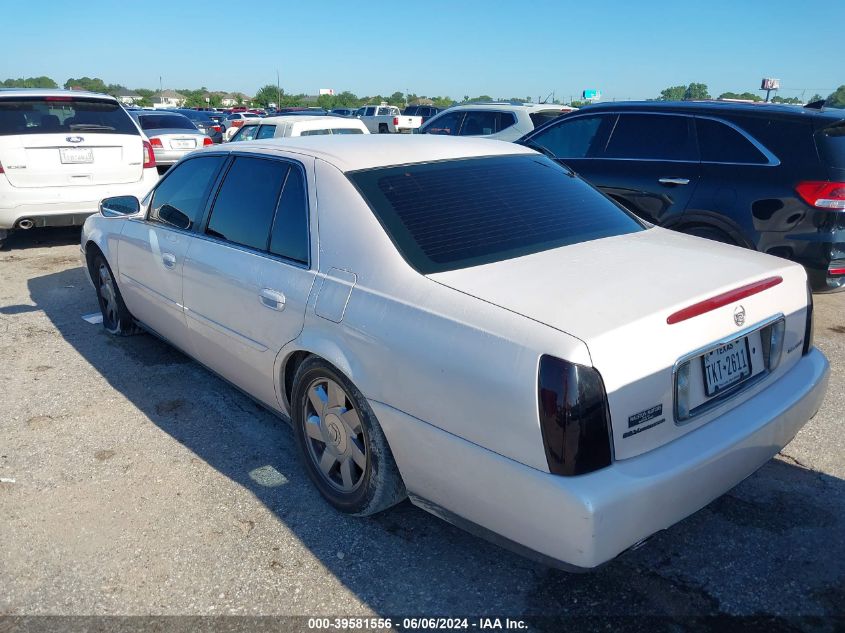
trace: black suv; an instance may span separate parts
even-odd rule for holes
[[[556,119],[524,136],[519,142],[540,150],[563,163],[643,219],[657,225],[791,259],[805,265],[814,291],[831,290],[845,287],[845,111],[777,105],[704,101],[700,102],[638,102],[595,104]]]

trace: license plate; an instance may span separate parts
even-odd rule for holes
[[[174,149],[191,149],[196,147],[196,141],[192,140],[171,140],[171,147]]]
[[[751,376],[751,365],[747,337],[742,337],[721,346],[704,354],[702,360],[705,385],[705,392],[708,397],[713,396],[730,388]]]
[[[84,148],[72,147],[70,148],[59,148],[60,157],[61,163],[67,164],[94,163],[93,148]]]

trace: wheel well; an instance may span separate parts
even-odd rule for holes
[[[299,367],[312,353],[305,351],[297,351],[290,355],[285,364],[283,372],[283,382],[284,396],[289,409],[294,378]]]
[[[105,256],[102,251],[96,243],[90,240],[85,247],[86,260],[89,276],[93,280],[95,279],[93,267],[94,258],[98,255],[102,255],[105,260]]]

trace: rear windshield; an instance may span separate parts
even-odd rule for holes
[[[85,132],[95,132],[139,135],[139,132],[124,109],[116,102],[80,97],[58,96],[56,97],[22,97],[10,99],[0,99],[0,136],[30,134]]]
[[[142,130],[165,129],[176,129],[197,130],[191,121],[182,115],[170,114],[151,114],[138,116],[138,120]]]
[[[346,174],[359,190],[406,261],[423,275],[495,262],[582,242],[644,230],[643,225],[586,183],[556,163],[542,156],[522,155],[466,159],[356,171]]]
[[[820,152],[829,166],[838,169],[845,169],[845,120],[832,126],[825,128],[819,132],[817,136]]]
[[[530,112],[529,116],[535,128],[540,126],[551,120],[563,115],[567,113],[559,110],[544,110],[546,111]]]

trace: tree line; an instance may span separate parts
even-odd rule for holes
[[[472,101],[495,101],[488,95],[470,96],[466,95],[459,101],[447,96],[435,96],[429,97],[412,93],[408,94],[397,91],[390,95],[373,95],[360,97],[347,90],[334,95],[320,95],[316,97],[304,94],[290,94],[273,84],[267,84],[259,89],[253,98],[233,92],[244,104],[249,103],[266,107],[273,103],[278,107],[319,106],[329,110],[336,108],[356,108],[362,105],[386,102],[391,105],[400,106],[429,99],[436,106],[444,108],[459,102],[464,103]],[[656,100],[668,101],[712,99],[706,83],[691,83],[687,85],[671,86],[661,91]],[[186,88],[175,90],[186,98],[185,107],[222,107],[222,100],[227,93],[208,91],[204,86],[196,89]],[[115,96],[128,88],[120,84],[105,83],[101,78],[84,77],[70,78],[62,85],[67,89],[72,87]],[[0,83],[1,88],[59,88],[58,84],[48,76],[23,78],[9,78]],[[812,95],[806,103],[826,99],[826,106],[845,108],[845,84],[825,98],[819,94]],[[738,99],[758,102],[764,99],[758,94],[746,91],[741,93],[724,91],[717,99]],[[155,90],[146,88],[136,88],[131,90],[141,98],[135,102],[142,106],[152,106]],[[776,95],[770,101],[774,103],[799,104],[801,100],[796,97],[783,97]],[[529,97],[496,98],[495,100],[530,103],[533,99]],[[574,100],[571,105],[578,108],[588,103]]]

